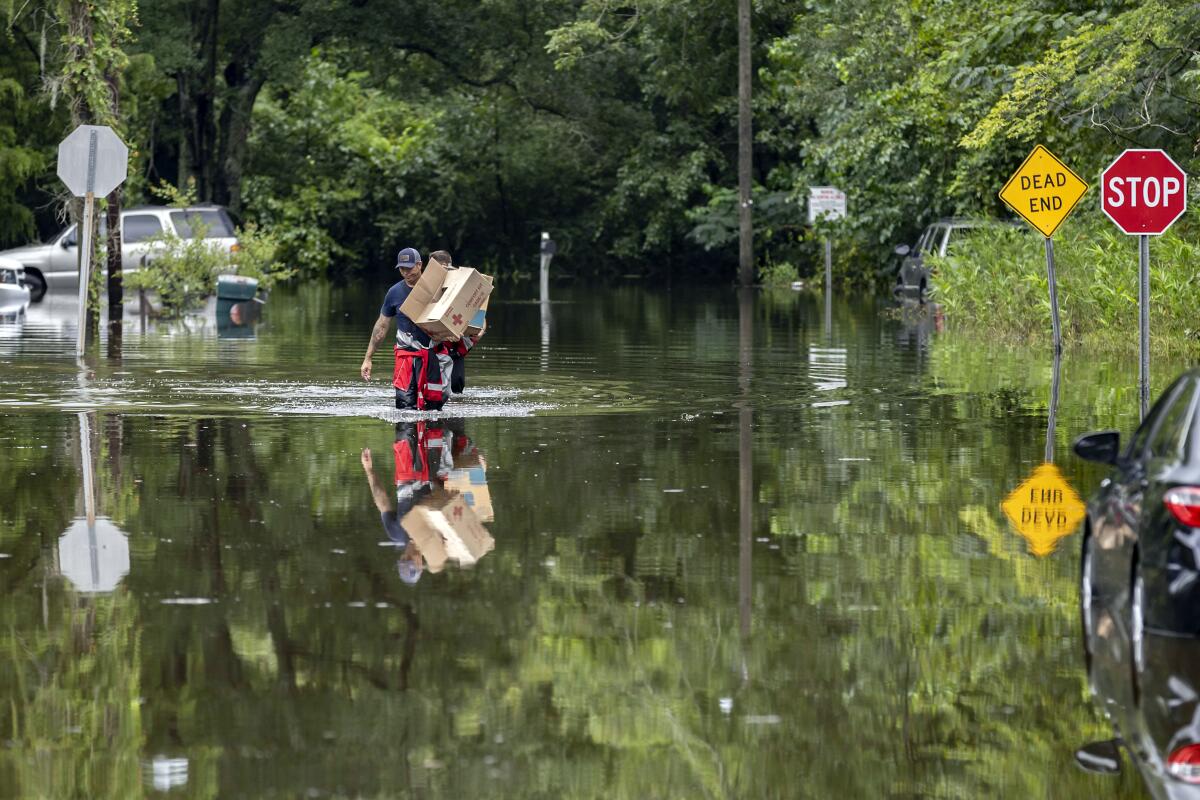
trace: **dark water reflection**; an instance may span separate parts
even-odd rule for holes
[[[430,458],[420,481],[397,445],[410,431],[388,412],[387,388],[353,381],[374,310],[374,291],[315,288],[273,298],[250,340],[227,340],[200,323],[126,334],[122,362],[99,362],[81,377],[68,353],[74,330],[39,307],[0,335],[0,574],[5,594],[0,631],[0,792],[7,796],[131,798],[170,790],[177,797],[1051,797],[1138,796],[1135,776],[1106,780],[1077,771],[1071,755],[1081,742],[1112,735],[1089,701],[1079,631],[1075,536],[1041,560],[1006,526],[999,503],[1045,456],[1050,359],[935,336],[931,319],[886,319],[874,305],[835,303],[826,333],[822,300],[810,296],[724,293],[656,295],[628,289],[557,294],[548,338],[537,304],[497,304],[488,337],[471,361],[462,419],[423,422],[414,452]],[[1133,425],[1138,395],[1128,365],[1067,354],[1054,436],[1062,472],[1085,492],[1099,474],[1066,457],[1066,441],[1085,428]],[[81,592],[59,542],[85,512],[82,451],[94,453],[97,515],[128,539],[128,570],[113,591]],[[461,548],[411,581],[415,527],[396,538],[385,517],[443,508],[471,479],[488,490],[467,505],[491,541]],[[94,406],[86,448],[75,410]],[[395,483],[425,483],[403,497]]]

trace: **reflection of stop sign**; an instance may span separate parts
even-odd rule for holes
[[[1121,154],[1101,175],[1101,202],[1103,211],[1123,232],[1133,235],[1158,235],[1168,229],[1186,210],[1186,174],[1163,150],[1131,149]]]

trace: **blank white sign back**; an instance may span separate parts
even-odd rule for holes
[[[105,196],[126,180],[128,167],[128,148],[111,128],[104,126],[80,125],[59,144],[57,174],[74,196],[82,197],[89,193],[99,196]]]

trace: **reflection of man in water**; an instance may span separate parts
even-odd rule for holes
[[[450,448],[443,446],[447,433],[439,427],[429,427],[425,421],[397,423],[393,451],[395,467],[395,501],[381,485],[373,469],[373,459],[369,447],[362,451],[361,462],[367,477],[374,502],[381,515],[381,520],[389,540],[402,550],[397,565],[401,580],[411,585],[418,581],[425,567],[425,561],[419,550],[400,523],[417,502],[431,493],[435,486],[441,486],[452,467]]]

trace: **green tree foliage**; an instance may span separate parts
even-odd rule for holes
[[[21,31],[9,30],[0,49],[0,245],[26,240],[36,234],[31,191],[36,179],[43,175],[52,158],[51,136],[45,128],[53,126],[54,113],[37,100],[35,87],[38,73],[37,51]]]
[[[254,173],[245,180],[245,202],[263,226],[278,233],[287,258],[309,276],[325,274],[333,264],[344,270],[348,264],[362,261],[365,253],[381,255],[394,240],[396,232],[437,226],[439,216],[453,213],[454,195],[441,189],[427,172],[426,165],[436,163],[444,151],[438,113],[426,115],[364,84],[365,74],[358,73],[342,78],[334,65],[314,56],[293,80],[272,85],[258,103],[250,146],[254,156]]]
[[[560,245],[560,269],[572,274],[660,274],[685,267],[691,275],[730,275],[735,256],[736,3],[689,0],[585,0],[572,4],[510,0],[324,3],[317,0],[142,0],[135,24],[129,0],[96,0],[95,21],[106,42],[63,78],[92,81],[97,64],[124,65],[119,88],[136,159],[134,200],[147,184],[195,182],[200,200],[222,203],[281,238],[306,276],[384,265],[398,246],[445,247],[467,262],[517,276],[532,273],[537,234],[550,230]],[[1007,215],[995,192],[1035,138],[1068,160],[1079,174],[1092,174],[1127,144],[1165,147],[1190,169],[1197,139],[1194,41],[1200,14],[1188,4],[1169,2],[1026,0],[799,3],[767,0],[755,4],[755,207],[760,263],[773,276],[787,263],[803,278],[819,269],[823,234],[805,223],[808,187],[833,183],[849,193],[851,217],[835,231],[839,276],[858,285],[886,281],[887,253],[936,217],[959,214]],[[43,29],[69,53],[79,36],[51,25],[64,0],[13,16],[10,73],[20,61],[19,93],[7,82],[0,103],[37,103],[41,71],[30,71]],[[11,181],[47,180],[48,163],[29,160],[42,143],[22,125],[12,138]],[[27,231],[31,202],[22,194],[15,223]]]

